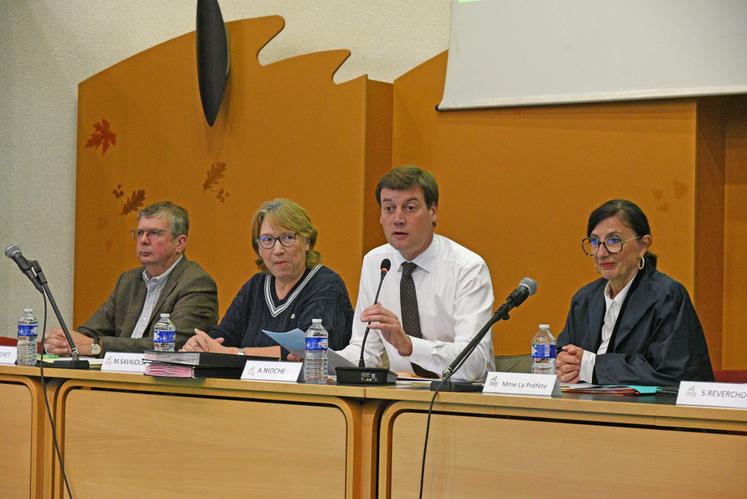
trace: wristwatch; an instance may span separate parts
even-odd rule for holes
[[[102,350],[101,344],[99,343],[99,339],[100,338],[97,337],[93,338],[93,342],[90,349],[90,355],[93,356],[97,356],[101,354]]]

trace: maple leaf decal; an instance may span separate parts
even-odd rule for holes
[[[206,174],[206,178],[202,185],[203,187],[203,191],[212,191],[215,186],[222,180],[225,174],[226,168],[226,162],[216,162],[211,165]]]
[[[93,124],[94,131],[90,136],[84,147],[86,148],[90,148],[92,147],[96,149],[100,146],[102,147],[102,155],[106,153],[109,147],[116,145],[116,134],[110,128],[110,124],[106,119],[102,118],[101,121]]]
[[[145,190],[135,190],[126,200],[122,207],[121,215],[125,215],[143,206],[145,199]]]

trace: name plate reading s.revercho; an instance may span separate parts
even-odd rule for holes
[[[0,364],[15,364],[17,357],[17,347],[9,346],[2,346],[0,349]]]
[[[708,382],[698,382],[682,381],[679,387],[677,401],[677,405],[688,405],[733,408],[747,408],[747,384],[718,383]]]
[[[144,374],[145,366],[143,362],[143,353],[106,352],[104,359],[100,369],[105,372],[123,372]]]
[[[560,386],[556,375],[542,374],[510,373],[500,372],[489,372],[483,389],[483,393],[492,393],[518,395],[526,395],[545,396],[560,395]]]
[[[285,381],[296,382],[299,376],[303,364],[299,362],[287,362],[267,361],[247,360],[241,378],[243,380]]]

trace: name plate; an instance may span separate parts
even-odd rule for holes
[[[303,364],[299,362],[285,362],[269,361],[247,360],[241,378],[243,380],[285,381],[297,382]]]
[[[100,369],[105,372],[126,372],[143,374],[145,369],[145,365],[143,362],[143,353],[106,352],[104,359]]]
[[[492,393],[518,395],[524,395],[545,396],[560,395],[560,385],[556,375],[544,374],[511,373],[499,372],[489,372],[486,379],[483,389],[483,393]]]
[[[15,364],[17,357],[17,348],[12,346],[0,346],[0,364]]]
[[[682,381],[679,387],[676,405],[687,405],[717,407],[734,408],[747,408],[747,384],[718,383],[708,382],[694,382]]]

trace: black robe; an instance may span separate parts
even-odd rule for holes
[[[596,355],[593,382],[603,384],[673,385],[681,381],[713,381],[713,373],[702,328],[687,291],[683,285],[657,270],[648,264],[636,287],[629,291],[624,309],[618,317],[608,353]],[[601,278],[580,289],[572,300],[565,327],[558,337],[558,348],[571,343],[595,354],[601,343],[601,332],[605,311],[604,289],[608,281]]]
[[[344,348],[349,342],[352,328],[353,310],[345,285],[338,274],[326,267],[320,266],[316,269],[307,269],[303,276],[283,300],[279,300],[275,292],[275,278],[268,274],[258,273],[245,283],[231,304],[219,325],[213,326],[209,333],[212,338],[225,337],[223,345],[231,347],[258,347],[277,346],[276,342],[263,333],[262,329],[279,332],[287,331],[297,328],[306,331],[314,318],[322,319],[322,323],[329,334],[329,348],[335,350]],[[288,351],[282,348],[282,358],[286,358]]]

